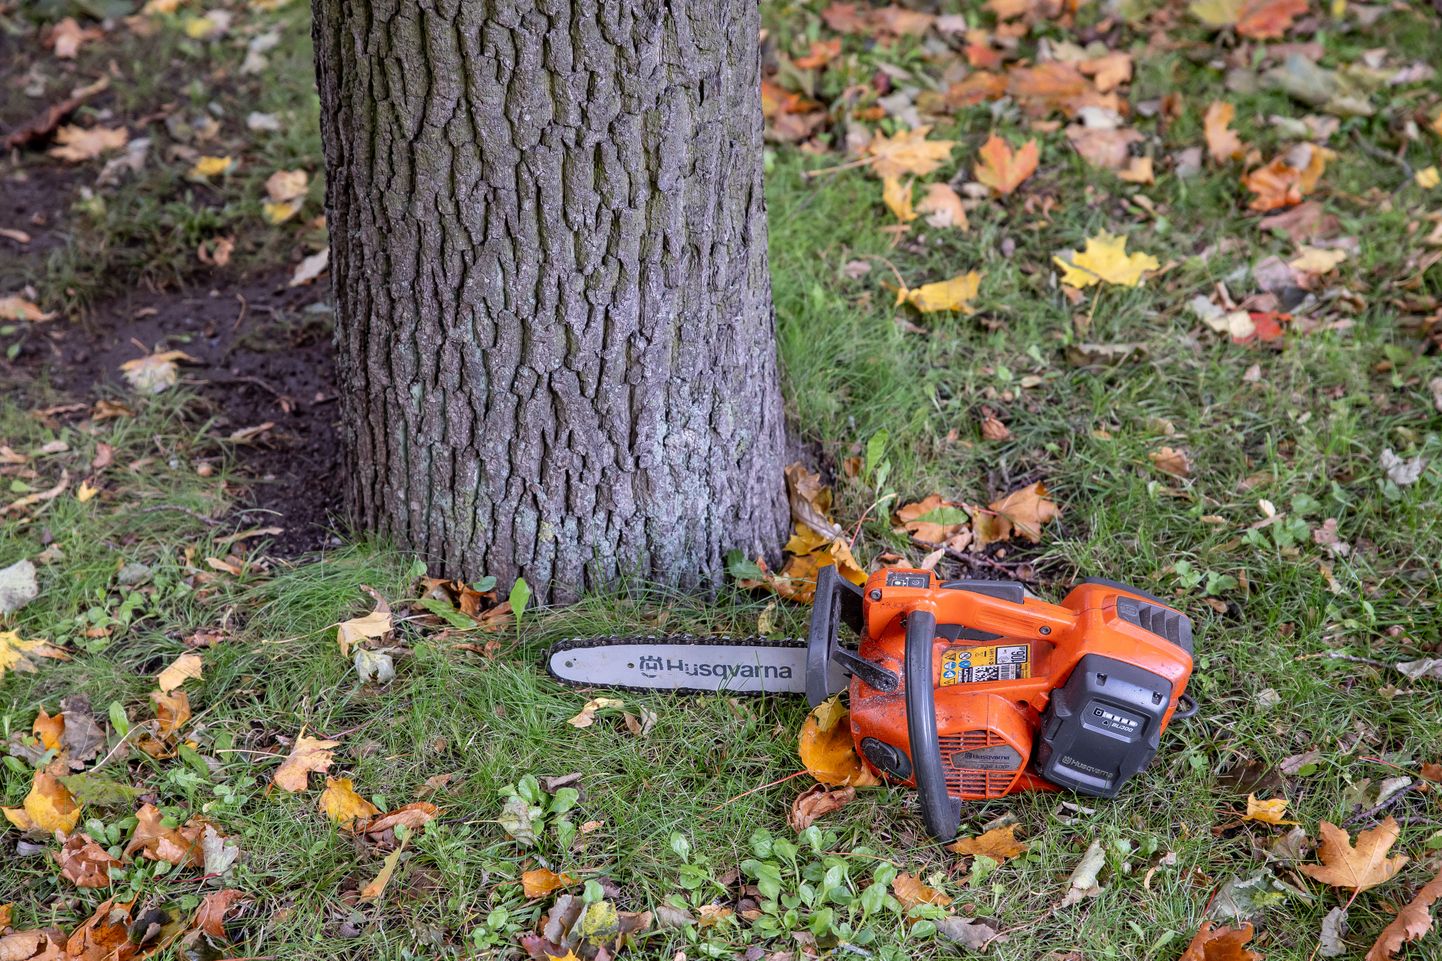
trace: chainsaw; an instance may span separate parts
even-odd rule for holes
[[[573,638],[559,642],[547,654],[547,669],[556,679],[573,686],[757,694],[805,693],[813,707],[849,685],[850,730],[859,758],[885,781],[915,787],[926,829],[939,841],[956,837],[963,801],[997,798],[1017,791],[1062,789],[1109,799],[1149,764],[1171,719],[1194,716],[1198,704],[1184,692],[1193,667],[1192,623],[1183,613],[1151,594],[1111,581],[1089,578],[1074,587],[1059,606],[1041,601],[1016,581],[942,580],[928,570],[890,567],[874,572],[860,588],[828,566],[820,570],[807,640],[689,636]],[[860,637],[855,651],[840,643],[843,625]]]

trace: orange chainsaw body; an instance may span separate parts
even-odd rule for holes
[[[1140,751],[1143,768],[1155,752],[1157,739],[1177,710],[1193,667],[1190,621],[1156,597],[1111,582],[1086,582],[1075,587],[1059,605],[1044,602],[1005,582],[961,581],[944,584],[927,571],[892,568],[874,572],[861,589],[863,631],[858,656],[900,680],[890,691],[879,690],[855,673],[850,682],[850,722],[858,753],[877,774],[894,783],[916,784],[908,721],[907,688],[914,683],[931,686],[945,794],[957,800],[982,800],[1025,790],[1054,790],[1058,784],[1044,777],[1036,755],[1039,748],[1063,787],[1101,796],[1113,796],[1128,773],[1116,774],[1112,761],[1089,763],[1085,757],[1102,758],[1114,740],[1116,752]],[[906,670],[909,620],[921,615],[931,634],[929,677],[910,677]],[[1067,706],[1049,704],[1063,685],[1069,693]],[[1085,664],[1088,676],[1067,682]]]

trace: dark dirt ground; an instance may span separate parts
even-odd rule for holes
[[[274,425],[234,449],[249,495],[242,507],[245,526],[279,526],[285,531],[274,539],[273,553],[288,557],[331,544],[340,506],[334,495],[339,462],[330,315],[327,285],[287,288],[288,270],[248,276],[215,269],[206,282],[179,289],[131,290],[73,318],[59,318],[33,327],[13,361],[0,361],[8,401],[23,403],[29,387],[42,383],[74,400],[92,400],[102,394],[128,391],[119,369],[122,363],[157,350],[182,350],[196,361],[182,364],[182,382],[196,389],[204,403],[197,415],[213,418],[212,433],[219,437],[267,424]],[[58,225],[75,189],[69,177],[44,174],[32,168],[25,175],[0,177],[0,225],[23,230],[32,237],[27,245],[0,237],[0,278],[8,291],[16,288],[29,266],[66,242]]]

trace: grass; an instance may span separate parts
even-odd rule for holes
[[[538,667],[549,642],[573,634],[668,630],[752,633],[764,611],[779,634],[803,631],[806,611],[730,590],[710,604],[642,583],[527,619],[488,656],[455,647],[463,638],[404,626],[393,684],[362,686],[334,646],[334,623],[368,609],[367,585],[401,606],[414,592],[412,559],[363,541],[303,563],[266,562],[263,549],[223,544],[237,476],[183,389],[132,404],[134,416],[95,421],[80,413],[37,418],[13,402],[0,409],[0,442],[31,456],[35,477],[7,474],[13,497],[50,486],[63,468],[78,482],[104,442],[116,452],[99,497],[82,504],[69,491],[29,518],[0,525],[0,563],[50,550],[41,596],[6,627],[69,644],[77,657],[0,681],[0,737],[28,730],[37,709],[83,693],[101,716],[149,719],[153,677],[198,629],[227,629],[190,691],[200,766],[118,752],[101,773],[139,786],[179,823],[194,813],[213,819],[244,851],[225,883],[248,893],[234,956],[403,958],[506,955],[546,905],[521,896],[519,873],[539,862],[584,880],[606,878],[623,910],[727,900],[734,866],[776,870],[784,895],[799,898],[837,868],[850,889],[899,868],[945,888],[959,913],[999,919],[1009,938],[990,950],[1007,961],[1074,952],[1088,959],[1176,958],[1222,885],[1267,871],[1289,885],[1259,911],[1256,945],[1270,959],[1310,958],[1323,915],[1342,900],[1256,852],[1285,830],[1239,820],[1249,790],[1235,775],[1251,764],[1309,833],[1369,806],[1384,779],[1442,759],[1442,690],[1382,666],[1427,655],[1442,633],[1438,469],[1400,488],[1377,465],[1383,448],[1437,461],[1442,423],[1427,384],[1442,372],[1396,304],[1434,200],[1351,143],[1392,140],[1385,116],[1344,120],[1322,198],[1359,246],[1341,277],[1361,298],[1347,326],[1290,336],[1280,350],[1229,344],[1200,327],[1184,305],[1219,282],[1244,290],[1250,265],[1291,245],[1257,230],[1233,170],[1137,188],[1087,170],[1058,132],[1041,132],[1042,166],[1028,192],[1058,200],[1045,215],[1017,198],[978,206],[969,233],[920,230],[894,245],[875,180],[857,171],[803,178],[826,161],[784,148],[768,154],[771,262],[788,409],[798,437],[836,466],[885,431],[890,488],[907,501],[934,491],[974,504],[1042,478],[1064,509],[1040,546],[1015,553],[1054,600],[1076,576],[1109,576],[1174,599],[1197,623],[1199,717],[1169,730],[1157,761],[1119,799],[1066,810],[1067,795],[1023,795],[966,809],[967,832],[1010,813],[1031,849],[987,876],[927,843],[905,790],[868,790],[803,839],[794,857],[754,832],[787,838],[786,813],[799,788],[793,742],[806,710],[799,701],[624,695],[658,717],[648,736],[632,736],[613,714],[584,731],[566,725],[586,695],[557,687]],[[320,164],[302,8],[277,13],[283,41],[260,78],[235,75],[246,44],[125,37],[83,51],[82,68],[115,59],[134,83],[118,84],[106,108],[133,117],[179,91],[186,110],[218,109],[228,120],[213,152],[237,151],[241,172],[217,185],[190,184],[168,159],[72,213],[70,243],[26,278],[75,309],[113,295],[117,284],[191,281],[198,241],[235,232],[242,269],[270,269],[303,251],[313,231],[264,225],[257,212],[269,171]],[[276,763],[303,729],[340,740],[334,768],[383,809],[414,801],[439,774],[441,819],[409,841],[402,869],[379,905],[355,896],[380,870],[382,852],[338,830],[315,811],[317,790],[294,796],[268,787]],[[1050,254],[1117,227],[1169,267],[1138,290],[1111,288],[1073,305],[1056,286]],[[43,856],[20,856],[11,831],[0,840],[0,904],[14,901],[16,927],[79,924],[106,894],[69,888]],[[1356,955],[1435,868],[1442,818],[1432,791],[1398,803],[1409,867],[1350,908]],[[1168,50],[1139,61],[1133,101],[1184,89],[1188,106],[1164,136],[1168,150],[1199,143],[1201,110],[1225,79],[1211,63]],[[508,785],[579,772],[577,809],[542,817],[539,843],[524,849],[497,824]],[[886,906],[836,909],[849,939],[884,959],[955,953]],[[902,314],[892,307],[893,268],[911,286],[977,268],[984,276],[978,316]],[[1391,12],[1371,34],[1324,33],[1329,63],[1385,43],[1398,61],[1427,57],[1436,39],[1423,15]],[[655,932],[627,954],[729,957],[762,939],[755,929],[728,922],[690,934]],[[145,862],[127,867],[114,893],[183,914],[203,888]],[[1268,157],[1288,143],[1264,118],[1300,111],[1278,92],[1237,94],[1239,132]],[[961,112],[947,131],[963,164],[993,127],[1030,137],[1021,116],[979,108]],[[1052,910],[1092,841],[1105,846],[1104,893],[1069,909]],[[135,821],[129,806],[86,809],[86,831],[122,847]],[[858,557],[922,554],[876,517],[863,525]],[[837,516],[855,522],[880,492],[837,470]],[[770,27],[784,38],[817,29],[815,5],[769,7]],[[1179,483],[1153,469],[1147,455],[1163,445],[1187,449],[1195,476]],[[1077,344],[1140,344],[1132,359],[1110,366],[1072,361]],[[0,801],[17,805],[28,790],[31,766],[12,756],[0,769]],[[864,50],[857,78],[884,62],[922,65],[925,51],[905,40],[895,52]],[[252,108],[285,118],[282,133],[244,139],[233,121]],[[1332,517],[1353,551],[1330,557],[1310,532]],[[986,442],[978,429],[983,406],[1008,423],[1011,440]],[[1407,110],[1437,101],[1436,81],[1399,92]],[[1412,167],[1439,162],[1438,140],[1408,142]],[[560,821],[599,822],[577,847],[560,842]],[[235,577],[205,563],[234,549],[252,565]],[[1442,274],[1434,265],[1409,296],[1442,296]],[[1307,774],[1279,774],[1283,760],[1315,749]],[[142,584],[122,588],[118,571],[137,562],[149,570]],[[1401,956],[1437,957],[1436,935]],[[29,389],[24,408],[66,401]],[[818,913],[797,908],[802,931]],[[784,933],[767,950],[796,946]]]

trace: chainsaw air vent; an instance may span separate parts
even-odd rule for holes
[[[1118,596],[1116,603],[1117,615],[1122,619],[1136,625],[1181,647],[1190,654],[1193,650],[1192,629],[1191,622],[1185,615],[1173,610],[1126,596]]]
[[[1016,779],[1025,760],[1010,743],[993,731],[986,729],[975,729],[956,735],[942,736],[939,740],[948,794],[965,799],[995,798],[1007,794]]]

